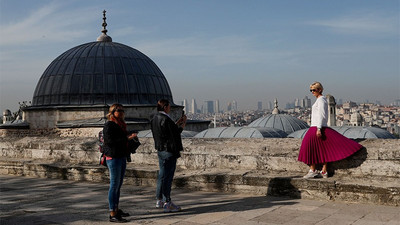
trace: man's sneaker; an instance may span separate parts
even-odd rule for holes
[[[120,209],[118,209],[117,214],[118,215],[122,217],[128,217],[131,215],[129,213],[125,212],[124,212]]]
[[[321,171],[320,174],[322,177],[323,178],[328,178],[328,172],[325,172],[325,173]]]
[[[320,178],[321,176],[318,170],[313,171],[310,169],[309,171],[303,178],[309,179],[312,178]]]
[[[156,204],[156,208],[163,208],[163,207],[165,203],[163,200],[157,200]]]
[[[125,223],[129,221],[123,218],[119,215],[113,216],[110,215],[109,217],[109,221],[111,222],[120,223]]]
[[[171,201],[170,202],[166,202],[164,205],[164,212],[177,212],[182,210],[181,207],[180,207],[176,205]]]

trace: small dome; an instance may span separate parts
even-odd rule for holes
[[[344,126],[340,127],[330,127],[333,129],[344,136],[351,139],[367,139],[371,138],[390,139],[395,139],[395,137],[386,130],[380,128],[374,127],[355,127]],[[288,137],[293,138],[303,138],[306,133],[309,129],[302,129],[304,130],[299,130],[293,133],[288,135]]]
[[[353,113],[351,116],[351,117],[350,121],[353,122],[362,122],[363,120],[363,119],[360,113],[356,112],[357,113]]]
[[[292,116],[284,114],[272,114],[258,119],[249,124],[249,127],[259,127],[272,128],[279,129],[287,133],[288,134],[292,133],[295,131],[307,128],[309,127],[306,122],[303,121]]]
[[[11,116],[12,114],[10,110],[8,109],[7,109],[3,111],[3,116]]]
[[[281,130],[276,129],[272,128],[264,128],[258,127],[254,128],[250,127],[218,127],[216,128],[211,128],[203,131],[199,133],[194,137],[197,138],[284,138],[288,135],[287,134]]]
[[[150,138],[154,137],[152,135],[152,131],[150,130],[143,130],[138,132],[138,137],[141,138]],[[184,138],[188,138],[193,137],[197,134],[199,133],[194,131],[183,130],[181,134],[181,137]]]

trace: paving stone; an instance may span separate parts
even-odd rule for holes
[[[183,211],[175,213],[163,213],[162,209],[155,209],[154,187],[144,186],[137,186],[124,184],[121,191],[121,198],[120,207],[131,214],[128,224],[139,225],[147,224],[156,225],[170,224],[177,225],[225,225],[246,224],[273,225],[282,224],[289,225],[293,224],[310,225],[375,224],[400,225],[399,207],[365,204],[354,204],[326,201],[319,201],[244,194],[232,194],[212,192],[189,191],[175,188],[172,196],[175,202],[183,207]],[[108,184],[100,183],[77,182],[73,181],[0,175],[0,225],[29,224],[40,225],[58,224],[69,225],[109,225],[108,216],[108,202],[107,198]]]

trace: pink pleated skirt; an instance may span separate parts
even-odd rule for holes
[[[316,135],[317,127],[310,127],[303,139],[299,153],[298,160],[307,164],[319,164],[328,162],[332,162],[336,161],[341,160],[350,156],[359,150],[363,148],[363,146],[352,140],[347,138],[336,131],[328,127],[323,127],[322,129],[323,137],[319,139]]]

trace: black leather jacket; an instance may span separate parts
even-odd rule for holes
[[[129,156],[128,145],[127,147],[128,140],[126,132],[117,124],[111,121],[109,121],[105,123],[103,130],[104,143],[103,148],[105,155],[114,158],[121,158]]]
[[[177,126],[173,120],[166,115],[162,113],[158,112],[151,121],[151,128],[155,144],[155,148],[159,151],[167,151],[172,153],[176,158],[180,158],[180,153],[183,149],[181,138],[181,133],[183,130],[183,128]]]

